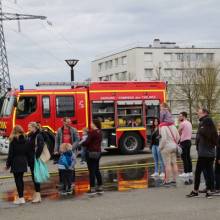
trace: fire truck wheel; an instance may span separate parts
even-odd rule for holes
[[[135,132],[128,132],[124,134],[120,140],[120,147],[121,153],[126,154],[134,154],[138,152],[141,149],[142,145],[142,140],[140,136],[140,135]]]

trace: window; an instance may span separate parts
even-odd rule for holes
[[[177,53],[176,56],[177,61],[183,61],[183,53]]]
[[[74,97],[72,96],[57,96],[56,99],[56,109],[57,117],[73,117],[75,114],[74,101]]]
[[[152,78],[153,73],[153,69],[152,68],[150,69],[145,69],[144,76],[144,78],[148,78],[148,79]]]
[[[105,64],[105,70],[109,69],[108,68],[108,61],[106,61]]]
[[[37,105],[37,97],[35,96],[24,96],[26,97],[21,96],[19,99],[17,106],[17,109],[16,114],[17,118],[23,118],[31,114],[36,111]]]
[[[115,79],[118,80],[119,80],[119,73],[115,73]]]
[[[115,65],[117,68],[118,64],[118,58],[116,58],[115,61]]]
[[[100,82],[101,80],[102,82],[102,77],[98,77]]]
[[[165,69],[165,73],[163,78],[165,78],[163,79],[169,81],[172,80],[173,70],[174,69]]]
[[[16,98],[13,96],[8,97],[6,96],[4,100],[3,104],[1,108],[1,115],[3,116],[7,116],[11,115],[15,102]]]
[[[172,53],[164,53],[165,57],[165,61],[172,61]]]
[[[108,61],[108,67],[111,68],[112,68],[112,60]]]
[[[98,71],[100,72],[102,69],[103,63],[99,63],[98,66]]]
[[[126,81],[127,79],[127,71],[121,73],[121,78],[120,76],[121,81]]]
[[[127,63],[127,58],[128,57],[124,56],[122,58],[122,65],[128,64]]]
[[[214,59],[214,54],[212,53],[208,53],[207,52],[206,57],[208,61],[213,61]]]
[[[42,107],[43,117],[45,118],[49,118],[50,116],[50,97],[48,96],[43,96],[42,99]]]
[[[144,53],[144,61],[148,61],[146,62],[152,61],[152,53]]]
[[[203,53],[197,53],[196,56],[196,60],[199,61],[203,60]]]

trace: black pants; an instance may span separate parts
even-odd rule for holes
[[[75,169],[72,169],[74,170],[70,170],[72,171],[72,176],[71,174],[72,178],[72,183],[75,183]],[[62,183],[62,176],[60,171],[62,170],[58,170],[59,176],[59,180],[61,185]]]
[[[71,188],[71,186],[73,178],[72,175],[73,177],[73,170],[59,170],[61,181],[62,185],[63,183],[62,189],[65,190],[70,190]]]
[[[87,164],[89,172],[90,185],[90,189],[91,187],[95,187],[95,179],[97,179],[97,183],[99,187],[100,186],[103,184],[102,179],[102,178],[99,168],[99,164],[100,158],[96,159],[91,158],[87,157],[86,160],[87,158]]]
[[[191,145],[191,140],[187,140],[180,143],[180,144],[182,148],[183,151],[181,157],[183,161],[184,169],[184,173],[188,173],[192,172],[192,162],[190,153]]]
[[[36,192],[40,192],[40,183],[38,183],[35,181],[34,174],[34,168],[30,168],[31,170],[32,180],[34,184],[35,190]]]
[[[207,190],[213,190],[214,188],[214,172],[213,168],[214,158],[211,158],[199,157],[197,161],[195,173],[195,175],[194,190],[199,190],[200,180],[201,175],[202,171],[204,173],[205,171],[205,176],[206,186]]]
[[[14,177],[17,190],[19,197],[20,198],[22,198],[24,195],[24,184],[23,177],[24,173],[23,172],[19,172],[17,173],[13,173]]]

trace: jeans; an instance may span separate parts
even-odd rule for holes
[[[195,175],[194,190],[199,190],[200,180],[202,171],[204,174],[205,172],[205,176],[206,186],[207,190],[213,190],[214,188],[214,172],[213,168],[214,158],[211,158],[199,157],[197,161],[195,173]]]
[[[73,172],[72,170],[67,170],[63,169],[65,170],[59,170],[60,175],[62,184],[62,188],[65,192],[65,190],[70,190],[71,188],[72,181],[73,177],[72,178]]]
[[[86,148],[82,146],[81,149],[80,153],[81,155],[81,161],[86,161]]]
[[[159,173],[158,167],[159,168],[160,166],[160,172],[165,172],[165,168],[163,159],[159,149],[159,146],[157,145],[153,145],[152,148],[152,152],[154,160],[155,166],[155,173]]]
[[[87,164],[89,172],[90,186],[90,188],[94,188],[95,186],[95,179],[97,179],[97,182],[98,186],[102,186],[103,182],[102,183],[102,178],[99,168],[99,164],[100,158],[96,159],[92,158],[89,158],[87,155],[86,161],[87,159]]]
[[[181,157],[183,161],[184,169],[184,173],[191,173],[192,171],[192,162],[190,154],[191,144],[191,140],[187,140],[180,143],[180,144],[182,148],[183,152],[182,151]]]
[[[17,190],[19,197],[20,198],[24,197],[23,196],[24,188],[24,184],[23,177],[24,173],[23,172],[19,172],[17,173],[13,173],[14,177]]]

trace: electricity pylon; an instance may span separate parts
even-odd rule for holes
[[[17,20],[18,22],[18,28],[20,32],[20,20],[35,19],[39,19],[44,20],[47,18],[44,16],[40,16],[23,14],[9,13],[3,13],[2,10],[2,0],[0,0],[0,97],[4,95],[7,92],[8,88],[11,88],[11,84],[9,71],[7,55],[5,40],[4,33],[3,25],[3,21],[8,20]]]

